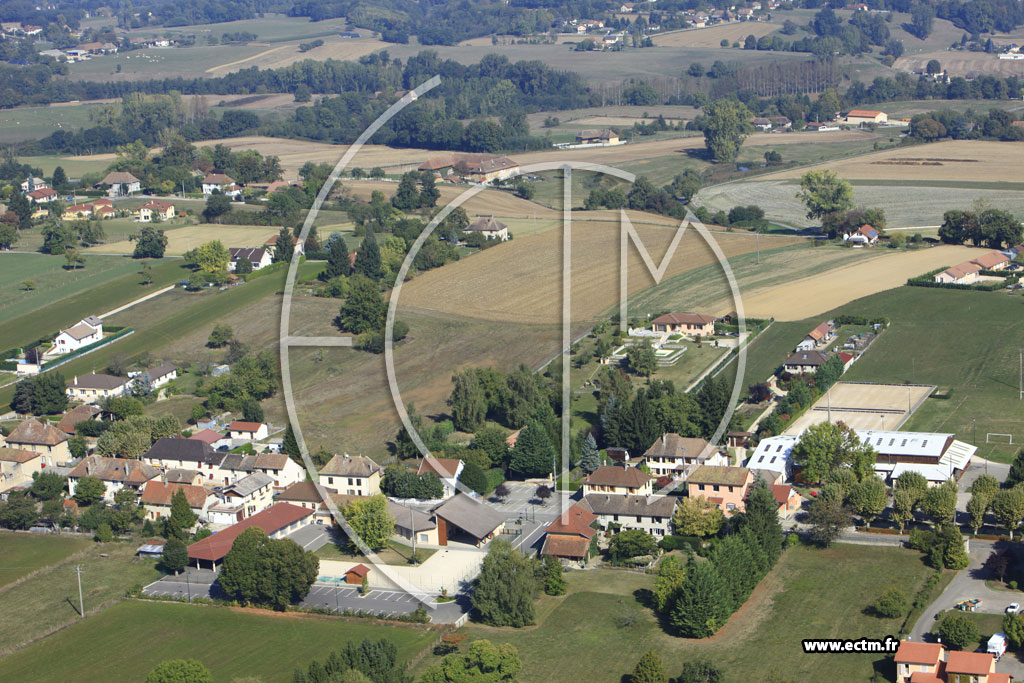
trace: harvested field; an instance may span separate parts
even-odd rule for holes
[[[561,217],[561,212],[515,196],[509,192],[488,189],[480,192],[462,205],[471,219],[477,215],[492,215],[502,220],[509,219],[527,221],[536,216],[537,220],[547,220]],[[379,190],[390,196],[396,191],[397,184],[393,182],[369,181],[342,181],[342,186],[356,197],[368,199],[373,190]],[[438,184],[441,195],[437,206],[443,206],[453,200],[468,189],[466,186],[454,186],[446,184]]]
[[[823,396],[806,412],[789,426],[784,434],[796,436],[808,427],[827,421],[842,421],[853,429],[896,430],[909,418],[934,389],[934,385],[836,382],[827,396]]]
[[[320,61],[328,59],[353,60],[380,49],[384,49],[392,45],[372,38],[347,39],[336,36],[323,36],[324,44],[306,52],[299,51],[297,42],[289,43],[272,47],[260,53],[227,63],[208,68],[205,73],[215,77],[253,66],[257,66],[263,69],[280,68],[301,61],[310,59]]]
[[[1024,76],[1024,61],[1000,60],[997,55],[980,52],[939,50],[902,57],[893,65],[895,69],[912,72],[925,70],[927,63],[932,59],[939,60],[943,69],[951,76],[976,77],[981,75],[1012,76]]]
[[[973,258],[987,250],[961,246],[942,245],[933,248],[895,253],[878,248],[877,257],[768,288],[744,291],[743,299],[747,315],[753,317],[774,317],[781,321],[799,320],[825,312],[859,298],[904,285],[907,279],[942,266],[951,265]],[[725,313],[732,309],[725,303],[718,312]]]
[[[685,47],[720,48],[720,42],[724,39],[731,43],[736,42],[742,43],[748,35],[754,35],[756,39],[769,34],[780,28],[777,24],[752,21],[713,26],[711,27],[689,29],[656,36],[652,39],[658,47]]]
[[[168,230],[165,233],[168,240],[166,255],[181,255],[185,252],[213,239],[219,240],[227,247],[260,247],[270,237],[279,233],[280,228],[273,226],[248,226],[200,224]],[[133,252],[135,243],[128,240],[99,245],[83,250],[87,252],[97,252],[107,254],[129,254]]]

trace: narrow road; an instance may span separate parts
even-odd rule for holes
[[[98,316],[101,320],[128,309],[138,304],[156,297],[174,289],[176,285],[170,285],[126,304]]]

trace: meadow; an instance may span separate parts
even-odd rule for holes
[[[92,541],[86,538],[74,537],[26,535],[7,532],[0,532],[0,594],[9,585],[30,574],[61,562],[78,551],[93,545]]]
[[[0,143],[9,144],[44,138],[59,130],[72,131],[90,125],[90,114],[101,105],[81,103],[72,105],[25,107],[0,110]]]
[[[656,46],[663,47],[690,48],[720,48],[721,40],[728,40],[730,44],[734,42],[742,43],[748,35],[754,35],[756,39],[771,34],[779,28],[779,23],[759,22],[742,22],[738,23],[721,24],[704,28],[697,28],[660,34],[653,38]]]
[[[200,660],[218,680],[225,681],[252,676],[268,683],[291,681],[295,668],[305,668],[315,659],[323,661],[333,649],[342,647],[346,641],[387,638],[396,644],[401,661],[407,661],[428,646],[439,634],[429,627],[289,614],[172,603],[129,601],[113,607],[25,649],[0,659],[0,679],[24,681],[83,680],[95,678],[100,671],[105,681],[140,681],[161,661],[186,656]],[[46,657],[47,666],[40,666],[40,658]],[[58,650],[60,657],[47,656]]]
[[[270,226],[221,225],[208,224],[199,224],[182,227],[164,227],[167,239],[166,256],[179,256],[190,250],[195,248],[208,241],[215,239],[220,240],[226,247],[261,247],[266,240],[280,232],[280,227]],[[87,248],[86,252],[95,252],[107,254],[131,254],[135,247],[134,241],[126,239],[121,241],[107,243]]]

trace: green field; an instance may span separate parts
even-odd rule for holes
[[[74,158],[58,155],[43,155],[39,156],[19,156],[19,162],[42,170],[45,176],[51,176],[56,166],[61,166],[70,178],[78,178],[87,173],[102,173],[110,164],[112,159],[94,158],[90,159]]]
[[[73,131],[90,125],[90,113],[102,106],[97,104],[77,104],[73,105],[28,107],[0,110],[0,143],[9,144],[44,138],[59,130]]]
[[[202,43],[204,37],[208,35],[219,37],[226,33],[248,32],[256,34],[259,42],[275,40],[293,40],[318,35],[328,35],[335,32],[346,30],[347,21],[343,18],[332,19],[321,22],[311,22],[307,17],[290,17],[281,14],[267,13],[264,17],[210,24],[196,24],[171,28],[156,26],[135,29],[128,32],[131,37],[154,37],[195,35],[199,37],[198,43]]]
[[[324,660],[332,650],[351,640],[388,638],[396,644],[401,660],[407,661],[437,638],[437,632],[424,626],[400,625],[390,626],[366,621],[288,614],[277,614],[186,604],[128,601],[0,660],[0,680],[51,681],[94,680],[136,682],[144,679],[148,671],[165,659],[188,657],[200,660],[219,682],[251,677],[268,683],[291,681],[296,667],[306,668],[313,659]]]
[[[0,537],[0,588],[8,585],[27,575],[55,564],[78,551],[92,545],[92,541],[80,537],[30,535],[1,532]]]
[[[645,650],[655,648],[662,657],[668,676],[677,676],[684,661],[707,657],[724,670],[728,682],[765,680],[772,675],[792,681],[821,681],[822,655],[803,655],[800,641],[804,638],[878,638],[896,634],[902,621],[867,616],[863,610],[884,590],[892,585],[914,594],[932,571],[924,565],[918,552],[880,547],[839,545],[825,551],[799,546],[788,550],[741,611],[715,636],[698,642],[665,635],[650,611],[639,604],[636,598],[653,585],[653,576],[604,570],[568,573],[569,593],[565,598],[542,597],[538,609],[538,627],[520,630],[470,625],[460,630],[472,640],[483,638],[515,644],[524,665],[521,683],[581,680],[618,683]],[[828,662],[828,679],[838,681],[868,680],[876,664],[886,671],[881,655],[832,655]],[[622,626],[622,618],[632,613],[636,619],[632,626]],[[431,655],[419,666],[420,670],[437,661]],[[885,566],[885,579],[879,580],[878,567]]]

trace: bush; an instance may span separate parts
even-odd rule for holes
[[[906,593],[901,590],[895,588],[891,588],[883,593],[875,602],[872,606],[873,611],[877,616],[885,618],[896,618],[906,613],[909,607],[909,601]]]
[[[951,612],[944,616],[938,626],[938,632],[944,643],[958,649],[963,649],[971,647],[977,644],[979,640],[979,632],[977,624],[971,617],[961,612]]]

